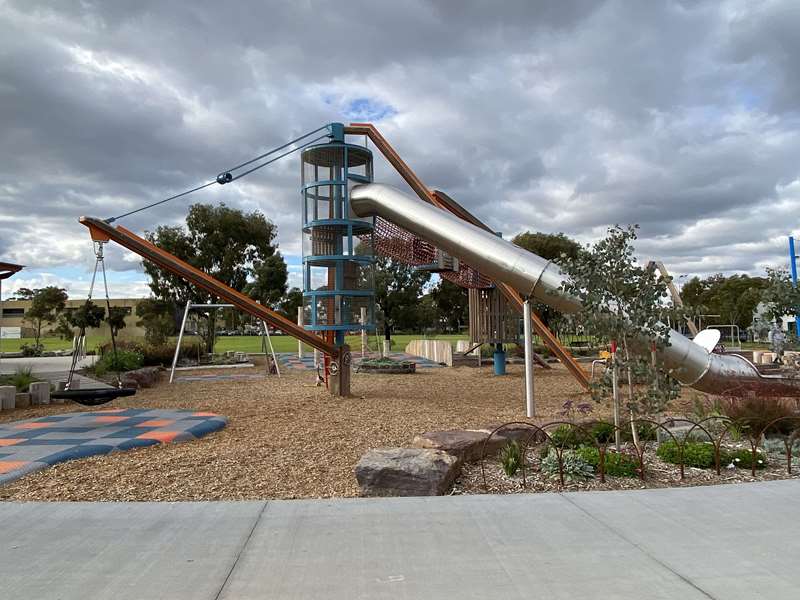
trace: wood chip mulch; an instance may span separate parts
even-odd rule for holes
[[[64,463],[27,476],[0,488],[0,500],[148,501],[221,500],[358,496],[354,468],[362,454],[372,447],[406,446],[421,432],[457,428],[473,428],[524,417],[524,380],[522,366],[511,365],[507,377],[494,377],[491,366],[424,369],[413,375],[354,374],[351,398],[332,398],[324,388],[314,386],[315,372],[293,371],[256,381],[166,383],[141,391],[134,397],[116,400],[106,407],[190,408],[227,415],[229,423],[226,429],[197,441],[163,445]],[[559,366],[551,370],[536,370],[536,397],[539,414],[555,418],[566,399],[586,401],[586,396],[565,369]],[[91,409],[67,403],[0,413],[0,422]],[[608,408],[599,406],[594,416],[608,415]],[[237,374],[256,371],[237,368]]]

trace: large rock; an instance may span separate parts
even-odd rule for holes
[[[151,387],[157,383],[161,376],[161,367],[154,366],[150,367],[145,367],[132,371],[127,372],[122,375],[122,386],[128,388],[147,388]]]
[[[457,457],[441,450],[418,448],[382,448],[368,451],[360,460],[355,469],[355,474],[363,496],[426,496],[443,495],[450,487],[458,474],[460,462]]]
[[[467,462],[479,460],[483,453],[485,443],[488,437],[488,432],[464,430],[445,430],[441,431],[428,432],[415,436],[412,442],[413,447],[439,450],[444,451],[459,459]],[[487,445],[486,450],[487,456],[497,451],[499,446],[507,441],[495,435]]]
[[[523,443],[534,444],[544,439],[543,434],[530,427],[514,424],[500,430],[490,437],[491,432],[498,426],[491,426],[482,429],[450,430],[428,432],[415,436],[412,442],[413,447],[442,450],[466,462],[479,461],[484,455],[488,457],[497,454],[510,440],[516,440]]]

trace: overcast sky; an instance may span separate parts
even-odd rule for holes
[[[562,232],[588,243],[614,223],[640,223],[639,257],[662,259],[676,276],[722,272],[761,273],[766,265],[787,266],[787,235],[800,227],[800,1],[679,2],[530,0],[517,2],[415,1],[160,2],[0,0],[0,259],[28,265],[28,270],[4,283],[4,297],[18,286],[63,285],[74,296],[85,294],[93,258],[87,232],[76,220],[81,214],[108,217],[210,180],[221,170],[330,121],[373,121],[429,187],[443,189],[507,237],[525,230]],[[191,202],[222,202],[249,210],[258,208],[278,225],[280,247],[298,284],[300,246],[297,155],[233,184],[211,188],[123,221],[134,232],[182,222]],[[146,280],[137,257],[109,249],[113,296],[147,296]],[[377,180],[402,185],[387,165],[376,157]]]

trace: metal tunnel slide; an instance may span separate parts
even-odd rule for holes
[[[469,223],[486,231],[492,232],[487,226],[445,193],[429,190],[381,134],[374,125],[367,123],[352,123],[344,128],[347,135],[364,135],[370,139],[421,200],[448,212]],[[533,327],[549,350],[561,361],[584,389],[589,390],[589,376],[586,371],[560,342],[553,332],[533,313],[532,317]],[[517,290],[500,280],[493,281],[501,292],[518,312],[522,312],[523,300]]]
[[[398,225],[464,261],[488,276],[511,287],[523,297],[533,298],[565,313],[573,313],[581,308],[577,299],[562,292],[562,283],[568,278],[556,265],[448,212],[387,185],[373,183],[355,187],[351,194],[351,209],[360,217],[379,216]],[[800,396],[800,379],[778,375],[762,375],[751,361],[739,355],[711,353],[673,329],[669,336],[669,345],[659,352],[661,363],[682,383],[705,393],[737,395],[754,392],[762,395],[777,396]]]

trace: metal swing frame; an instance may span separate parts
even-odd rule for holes
[[[187,302],[184,312],[171,367],[169,382],[170,384],[174,382],[174,377],[187,322],[190,311],[194,309],[212,309],[227,308],[234,309],[239,308],[232,304],[197,303]],[[262,349],[267,357],[267,344],[272,357],[277,376],[281,377],[279,364],[271,340],[267,324],[264,320],[260,320],[262,327]],[[268,374],[270,374],[269,361],[268,358],[266,368]]]

